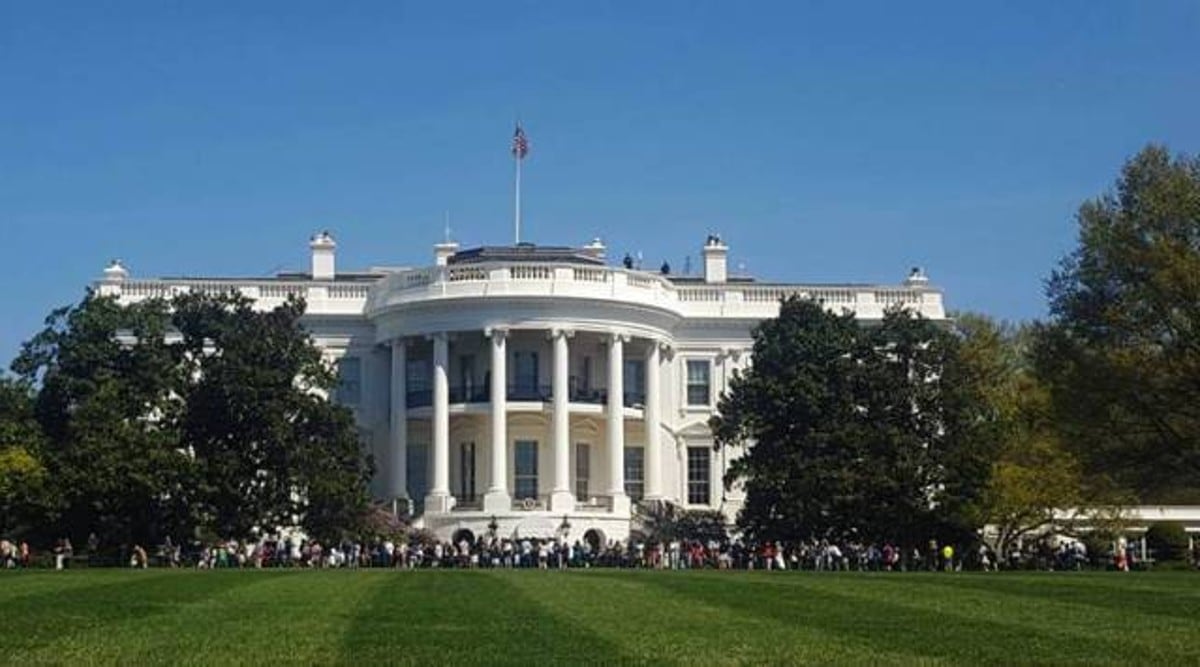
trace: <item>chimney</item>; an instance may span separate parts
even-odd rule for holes
[[[447,241],[435,244],[434,249],[435,264],[438,266],[446,266],[450,257],[457,253],[459,246],[457,242],[447,240]]]
[[[727,264],[728,246],[724,244],[719,235],[710,234],[707,238],[702,251],[704,260],[704,278],[706,283],[724,283],[727,279]]]
[[[333,280],[335,276],[335,253],[336,243],[328,231],[323,231],[312,237],[310,242],[311,256],[311,279],[316,280]]]

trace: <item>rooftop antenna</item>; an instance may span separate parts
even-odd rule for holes
[[[450,214],[449,210],[446,210],[444,216],[444,242],[449,243],[451,239]]]

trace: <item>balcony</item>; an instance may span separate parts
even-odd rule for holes
[[[538,385],[525,383],[509,384],[507,390],[507,400],[512,401],[545,402],[552,401],[553,394],[551,385]]]
[[[406,406],[409,408],[427,407],[432,405],[432,389],[419,389],[417,390],[408,390],[406,397]]]
[[[488,387],[475,385],[457,386],[452,385],[449,389],[449,403],[486,403],[490,402],[490,393]]]
[[[551,402],[553,398],[553,390],[551,385],[510,384],[507,388],[507,400],[512,401],[535,402]],[[449,402],[453,404],[470,403],[490,403],[490,391],[487,386],[450,386],[449,391]],[[574,403],[606,405],[608,392],[605,388],[587,387],[572,387],[569,393],[569,400]],[[432,405],[432,389],[419,389],[407,391],[406,406],[410,408],[428,407]],[[624,391],[623,400],[624,407],[635,408],[643,408],[645,401],[644,390]]]

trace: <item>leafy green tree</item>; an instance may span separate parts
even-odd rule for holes
[[[8,536],[27,533],[32,528],[53,519],[55,506],[43,460],[41,431],[33,415],[32,396],[27,386],[8,378],[0,378],[0,535]]]
[[[1155,560],[1162,563],[1173,562],[1184,562],[1190,559],[1189,537],[1183,525],[1177,522],[1161,522],[1153,525],[1148,529],[1146,535],[1147,545],[1152,552]]]
[[[1080,206],[1078,246],[1051,276],[1047,288],[1052,321],[1039,330],[1035,352],[1040,377],[1048,385],[1065,441],[1082,462],[1088,475],[1107,475],[1148,502],[1200,502],[1200,326],[1200,157],[1172,157],[1164,147],[1149,146],[1126,163],[1113,191]]]
[[[340,531],[356,531],[366,517],[369,499],[365,488],[371,472],[349,410],[326,399],[338,381],[301,324],[305,302],[294,299],[271,311],[255,311],[252,301],[240,295],[211,296],[197,293],[179,296],[173,301],[173,323],[183,339],[178,343],[185,370],[179,392],[186,407],[180,422],[180,439],[195,457],[196,484],[189,499],[203,526],[219,535],[242,536],[256,528],[268,530],[299,523],[314,535],[326,539],[338,537]]]
[[[27,385],[38,387],[33,411],[44,438],[43,460],[48,482],[63,504],[58,526],[62,533],[79,542],[94,532],[104,545],[151,543],[166,535],[185,513],[182,494],[190,461],[180,447],[172,424],[179,405],[173,393],[177,365],[175,354],[166,339],[169,319],[165,302],[152,301],[122,308],[114,300],[89,294],[79,305],[54,311],[46,321],[46,328],[25,344],[13,367]]]
[[[998,438],[998,450],[985,489],[972,509],[978,523],[989,526],[985,534],[993,550],[1002,559],[1016,540],[1055,527],[1059,512],[1079,507],[1085,500],[1079,463],[1074,456],[1062,446],[1054,420],[1049,394],[1033,372],[1029,360],[1030,328],[998,324],[986,316],[968,313],[955,316],[955,329],[961,338],[960,355],[962,362],[972,368],[987,406],[987,414]]]
[[[661,501],[639,502],[636,518],[637,529],[649,542],[669,542],[677,540],[698,541],[706,544],[712,541],[722,542],[728,537],[724,517],[721,512],[714,510],[689,510],[675,504]]]
[[[890,540],[915,547],[930,539],[963,539],[974,527],[969,509],[979,496],[988,475],[994,440],[972,367],[960,362],[958,339],[943,328],[900,309],[888,313],[879,325],[859,325],[850,314],[835,315],[816,302],[794,298],[783,301],[779,317],[762,322],[754,331],[753,367],[734,378],[711,423],[719,447],[749,443],[748,452],[733,463],[725,482],[744,481],[747,499],[737,522],[753,539],[776,540],[811,538]]]

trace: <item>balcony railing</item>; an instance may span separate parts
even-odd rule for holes
[[[553,398],[553,389],[551,385],[537,385],[511,384],[507,388],[507,400],[512,401],[541,402],[551,402]],[[487,386],[450,386],[449,393],[449,403],[490,403],[490,391]],[[608,391],[603,388],[587,387],[589,388],[575,387],[569,391],[569,401],[576,403],[603,405],[607,403]],[[427,389],[407,390],[406,404],[409,409],[432,406],[432,389]],[[643,407],[645,400],[644,390],[624,391],[623,402],[624,407],[638,408]]]
[[[419,390],[408,390],[406,398],[406,404],[408,408],[427,407],[432,405],[432,389],[421,389]]]
[[[507,390],[507,399],[511,401],[533,401],[548,402],[553,400],[553,393],[551,385],[536,385],[521,383],[508,385]]]
[[[634,302],[669,309],[686,316],[713,316],[730,315],[760,317],[774,314],[780,299],[795,296],[814,299],[837,311],[848,310],[867,318],[881,317],[887,308],[898,306],[910,308],[936,320],[945,317],[940,290],[925,284],[869,285],[790,285],[740,281],[716,284],[676,281],[654,273],[612,267],[494,262],[468,266],[432,267],[401,272],[387,276],[371,294],[367,312],[398,304],[429,299],[483,297],[495,294],[530,296],[582,297]]]
[[[490,402],[490,394],[489,390],[486,386],[471,385],[467,386],[451,386],[449,389],[449,399],[450,403],[485,403]]]

